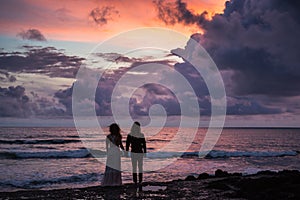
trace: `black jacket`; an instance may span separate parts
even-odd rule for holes
[[[136,153],[146,153],[146,143],[145,139],[144,134],[141,133],[136,137],[130,134],[128,134],[126,141],[126,151],[130,150],[129,149],[129,146],[131,146],[131,152]]]

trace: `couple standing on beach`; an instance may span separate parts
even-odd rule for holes
[[[122,143],[122,136],[120,133],[120,127],[115,122],[109,126],[109,130],[110,134],[106,138],[106,146],[107,158],[105,171],[104,176],[102,183],[103,186],[114,186],[122,184],[121,171],[121,154],[120,147],[123,151],[124,147]],[[137,180],[139,175],[139,183],[142,183],[143,175],[143,157],[146,153],[146,143],[144,135],[141,131],[140,122],[134,122],[131,128],[131,130],[127,137],[126,142],[126,148],[125,155],[128,156],[129,147],[131,147],[131,154],[132,168],[133,182],[137,185]]]

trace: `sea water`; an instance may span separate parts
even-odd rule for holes
[[[108,133],[107,130],[99,134],[99,130],[91,128],[85,128],[86,135],[78,134],[76,128],[12,128],[2,127],[0,131],[0,191],[7,191],[39,189],[77,188],[100,185],[104,173],[106,156],[105,149],[105,137]],[[144,181],[166,181],[183,178],[189,175],[195,175],[206,172],[212,175],[216,169],[221,169],[230,172],[237,172],[249,174],[264,170],[278,171],[283,169],[300,170],[300,129],[269,129],[265,128],[255,129],[244,129],[240,128],[224,129],[213,149],[203,158],[199,158],[199,151],[206,133],[208,129],[200,128],[187,149],[183,147],[181,142],[173,143],[169,151],[160,151],[172,141],[178,130],[178,128],[165,128],[155,134],[150,134],[155,130],[151,128],[142,128],[146,138],[148,152],[144,164],[145,168],[161,164],[164,166],[157,170],[147,170],[144,174]],[[130,183],[132,178],[130,171],[123,171],[122,176],[123,183]],[[130,166],[130,159],[122,156],[122,168]],[[128,130],[124,129],[122,133],[124,147]],[[190,128],[185,128],[181,134],[186,135],[191,134]]]

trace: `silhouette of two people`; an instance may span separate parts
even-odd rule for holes
[[[121,130],[118,124],[114,123],[109,126],[109,130],[110,134],[106,138],[106,149],[107,155],[106,166],[104,176],[102,180],[102,186],[115,186],[122,185],[121,170],[121,157],[122,153],[120,149],[124,150],[124,147],[122,143],[122,139]],[[144,135],[141,131],[140,122],[134,122],[131,128],[131,130],[127,137],[126,142],[126,154],[128,155],[129,148],[131,148],[131,157],[132,167],[133,181],[136,185],[138,182],[137,173],[139,177],[139,183],[142,183],[143,177],[143,158],[146,153],[146,141]]]

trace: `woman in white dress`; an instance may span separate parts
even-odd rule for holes
[[[122,143],[122,137],[120,133],[120,128],[116,123],[112,123],[109,127],[110,134],[106,137],[106,147],[107,157],[106,166],[105,170],[104,177],[101,184],[104,186],[117,186],[122,184],[121,171],[121,153],[120,148],[124,150],[124,147]]]

